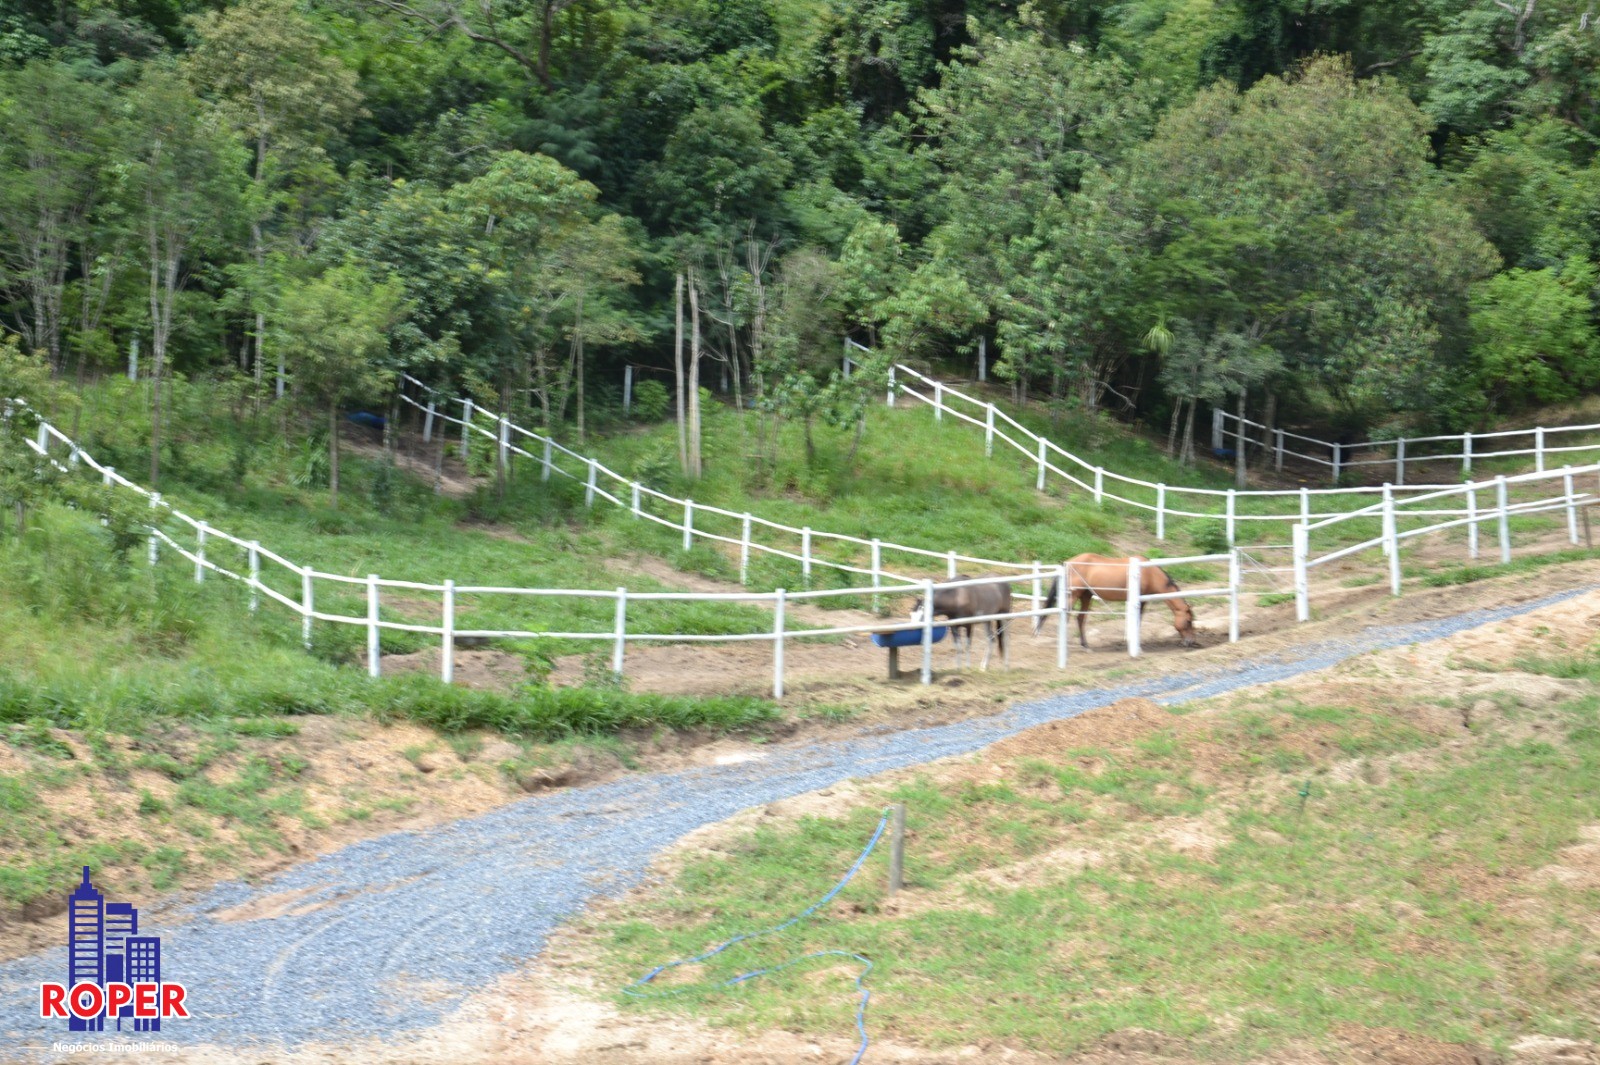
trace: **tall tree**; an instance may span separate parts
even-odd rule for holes
[[[237,129],[248,139],[253,155],[248,206],[253,267],[248,282],[254,314],[254,366],[258,387],[263,376],[268,276],[267,261],[272,219],[281,212],[284,193],[296,181],[314,180],[327,167],[327,150],[344,127],[362,111],[356,75],[335,56],[326,53],[324,41],[294,0],[248,0],[236,6],[205,14],[193,21],[198,43],[186,58],[186,72],[197,88],[219,98]],[[278,390],[282,393],[282,363],[280,359]]]
[[[402,285],[396,280],[375,281],[363,266],[345,263],[285,292],[281,319],[275,333],[291,358],[297,395],[327,416],[330,505],[337,509],[340,486],[341,409],[351,399],[380,399],[392,386],[396,375],[381,358],[387,348],[387,334],[405,313]]]
[[[0,238],[0,280],[15,326],[30,346],[46,353],[52,370],[59,373],[63,360],[63,331],[67,285],[78,251],[92,264],[110,227],[98,215],[107,197],[117,141],[114,96],[103,84],[80,78],[66,65],[43,59],[0,74]]]
[[[239,147],[226,128],[220,115],[200,102],[177,72],[164,64],[148,67],[127,102],[134,136],[134,160],[125,170],[131,209],[137,216],[147,259],[152,361],[151,484],[159,483],[162,436],[162,394],[176,307],[203,252],[220,250],[228,220],[235,218],[244,167]]]

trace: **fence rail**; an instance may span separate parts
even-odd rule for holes
[[[1462,477],[1470,476],[1474,462],[1490,459],[1533,456],[1536,471],[1545,471],[1549,457],[1582,453],[1600,453],[1600,439],[1586,443],[1562,445],[1549,443],[1550,438],[1575,433],[1600,433],[1600,424],[1541,427],[1477,433],[1409,437],[1348,443],[1332,442],[1265,425],[1221,409],[1213,409],[1212,447],[1221,450],[1231,437],[1235,447],[1256,446],[1272,454],[1275,468],[1281,470],[1286,456],[1328,468],[1335,483],[1346,470],[1363,467],[1393,467],[1395,486],[1405,485],[1407,468],[1420,463],[1460,463]],[[1483,448],[1482,441],[1505,441],[1515,437],[1526,438],[1524,447]],[[1359,453],[1392,449],[1392,456],[1356,458]],[[1290,440],[1301,442],[1313,451],[1298,451],[1286,443]],[[1455,449],[1418,451],[1418,446],[1443,445]]]
[[[1453,493],[1438,491],[1453,486],[1392,484],[1343,488],[1251,489],[1214,489],[1153,483],[1124,475],[1085,460],[1027,428],[996,405],[965,393],[901,363],[890,367],[887,405],[893,407],[901,394],[931,407],[937,421],[947,414],[964,423],[984,429],[986,453],[992,456],[996,438],[1027,458],[1037,469],[1036,488],[1043,491],[1052,475],[1091,495],[1098,506],[1108,500],[1153,514],[1157,540],[1165,542],[1169,518],[1221,520],[1230,549],[1237,543],[1239,525],[1248,522],[1274,522],[1292,526],[1319,520],[1340,519],[1368,511],[1367,505],[1350,510],[1319,509],[1314,500],[1340,497],[1361,499],[1399,492],[1432,494],[1435,499],[1449,498]],[[1469,518],[1466,510],[1412,508],[1406,512],[1411,517]],[[1281,513],[1250,513],[1260,504],[1274,505],[1274,501],[1291,501],[1295,506]],[[848,350],[871,351],[863,345],[847,339],[845,364],[853,365]],[[1125,490],[1143,490],[1145,499],[1128,494]]]

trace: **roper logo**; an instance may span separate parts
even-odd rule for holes
[[[158,1032],[163,1018],[188,1019],[183,985],[161,980],[161,944],[159,936],[138,936],[138,911],[131,903],[108,903],[91,883],[89,867],[84,866],[82,883],[68,896],[69,982],[40,984],[40,1017],[67,1019],[69,1032],[100,1032],[106,1030],[106,1019],[115,1019],[117,1031],[123,1031],[123,1019],[131,1019],[133,1032]]]

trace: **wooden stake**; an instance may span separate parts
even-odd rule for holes
[[[904,833],[906,806],[902,803],[894,805],[891,827],[891,841],[888,895],[892,896],[903,887]]]

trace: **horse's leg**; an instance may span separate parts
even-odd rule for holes
[[[1077,619],[1081,646],[1087,650],[1086,631],[1086,615],[1092,599],[1092,593],[1085,588],[1076,592],[1073,598],[1078,615]]]

